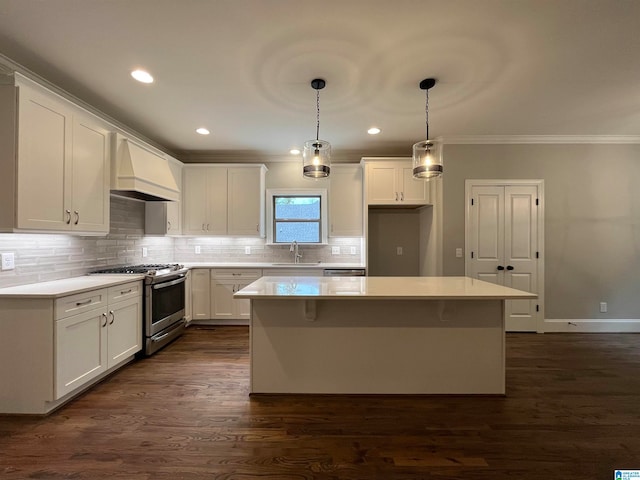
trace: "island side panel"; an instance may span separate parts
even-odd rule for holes
[[[251,393],[411,394],[505,394],[505,345],[503,300],[316,300],[316,320],[305,319],[305,301],[293,299],[253,299],[251,327]]]

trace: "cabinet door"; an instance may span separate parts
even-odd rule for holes
[[[218,319],[229,319],[236,318],[234,308],[235,306],[233,296],[237,288],[237,284],[234,280],[226,279],[219,279],[211,278],[211,318]]]
[[[330,206],[330,225],[329,236],[362,236],[363,222],[362,170],[359,165],[351,166],[337,166],[332,166],[331,173],[329,200]]]
[[[260,226],[262,222],[261,216],[264,209],[262,207],[264,203],[264,187],[261,175],[261,168],[251,167],[253,168],[228,168],[228,234],[233,235],[259,236],[261,230]]]
[[[98,120],[89,116],[74,115],[73,127],[72,160],[72,218],[71,225],[74,230],[89,232],[109,233],[109,195],[110,181],[109,158],[109,138],[110,132],[100,124]]]
[[[22,84],[19,91],[18,159],[17,204],[17,228],[64,231],[71,229],[71,186],[67,180],[71,177],[71,110],[61,101],[50,95]]]
[[[380,204],[385,205],[394,204],[399,201],[399,190],[397,186],[396,171],[396,166],[388,164],[371,164],[367,165],[367,200],[368,204]]]
[[[251,301],[248,299],[234,299],[235,308],[234,309],[236,318],[249,320],[251,315]],[[236,292],[252,283],[250,280],[249,282],[238,284],[236,288]]]
[[[107,348],[107,314],[101,309],[96,309],[56,321],[55,348],[55,398],[58,399],[97,376],[106,370],[108,361]]]
[[[191,285],[192,291],[192,295],[191,299],[192,303],[192,320],[211,319],[210,306],[210,299],[211,295],[210,288],[210,269],[195,269],[191,271],[192,275],[192,281]]]
[[[207,174],[207,194],[208,216],[206,226],[206,235],[223,235],[227,234],[227,212],[228,198],[227,167],[209,167]]]
[[[142,304],[141,297],[139,297],[109,305],[108,318],[108,360],[107,369],[115,366],[142,349]]]
[[[428,183],[426,180],[413,178],[413,170],[411,164],[398,168],[399,181],[402,186],[400,190],[400,202],[415,205],[423,205],[428,203]]]
[[[207,200],[207,169],[202,167],[186,167],[183,171],[183,199],[182,203],[183,213],[183,232],[187,234],[202,235],[206,234],[206,228],[208,215]]]

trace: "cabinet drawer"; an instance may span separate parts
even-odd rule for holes
[[[262,269],[245,269],[225,268],[220,269],[211,269],[211,279],[222,279],[247,280],[251,281],[256,280],[262,276]]]
[[[55,312],[57,320],[97,308],[106,308],[108,289],[98,289],[93,291],[76,294],[60,298],[55,301]]]
[[[108,290],[108,300],[109,304],[116,302],[122,301],[127,299],[141,296],[142,292],[142,281],[135,281],[111,287]]]

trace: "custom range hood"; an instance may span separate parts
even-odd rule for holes
[[[112,146],[114,154],[113,158],[111,182],[111,194],[148,201],[179,201],[180,190],[170,169],[167,159],[131,139],[119,134],[115,134]]]

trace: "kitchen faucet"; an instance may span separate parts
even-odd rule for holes
[[[290,252],[294,252],[294,262],[295,264],[299,263],[300,259],[302,258],[302,254],[299,253],[298,244],[298,242],[294,240],[291,244],[290,248]]]

